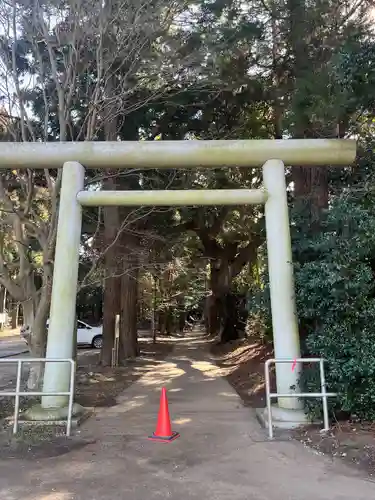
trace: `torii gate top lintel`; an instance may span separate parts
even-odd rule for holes
[[[356,141],[349,139],[298,139],[270,140],[200,140],[166,141],[67,142],[34,143],[30,142],[8,143],[0,143],[0,169],[11,168],[61,168],[66,161],[76,161],[88,168],[184,168],[205,167],[210,168],[225,167],[261,167],[267,160],[278,159],[291,166],[296,165],[315,166],[324,165],[341,166],[351,164],[356,157]]]

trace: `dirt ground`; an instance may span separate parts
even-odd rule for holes
[[[292,437],[300,441],[306,446],[313,448],[318,453],[334,457],[339,457],[345,462],[359,468],[371,477],[375,477],[375,423],[345,421],[332,423],[331,431],[327,434],[321,434],[321,427],[310,426],[291,433]],[[212,353],[223,374],[241,397],[245,406],[258,407],[265,407],[264,362],[273,355],[272,346],[250,338],[223,345],[213,345]],[[275,379],[274,372],[271,376],[271,383],[274,389]]]
[[[164,359],[173,348],[173,344],[160,338],[155,345],[148,339],[140,339],[140,357],[124,366],[114,369],[98,366],[99,352],[95,350],[89,350],[78,358],[76,385],[76,401],[89,410],[102,407],[110,407],[116,405],[116,398],[147,371]],[[65,435],[66,427],[20,428],[18,435],[14,437],[11,429],[7,424],[6,418],[14,413],[14,398],[2,397],[0,401],[0,421],[4,424],[0,430],[0,449],[2,458],[18,458],[29,460],[59,456],[78,448],[85,447],[88,443],[80,435],[80,430],[76,431],[72,437],[67,439]],[[36,403],[37,398],[20,398],[20,412]]]
[[[140,339],[141,355],[137,360],[115,370],[98,366],[98,351],[88,351],[79,357],[79,364],[77,370],[77,402],[88,408],[113,407],[116,403],[116,398],[139,378],[167,356],[173,348],[173,343],[161,338],[155,345],[147,339]],[[271,346],[252,339],[247,339],[222,346],[216,345],[212,346],[212,353],[216,362],[220,368],[220,374],[224,376],[239,394],[245,406],[260,407],[265,406],[264,373],[264,361],[273,355]],[[320,432],[321,428],[312,426],[293,432],[291,436],[321,454],[340,458],[365,472],[370,476],[375,476],[375,424],[355,422],[338,422],[333,425],[330,434],[324,435]],[[42,430],[23,430],[15,439],[8,428],[0,431],[0,448],[2,457],[30,459],[57,456],[87,445],[86,441],[80,435],[79,430],[69,441],[65,437],[65,428],[51,428]],[[13,412],[13,400],[4,397],[0,404],[0,420]],[[31,398],[21,402],[21,409],[35,403]],[[273,386],[275,381],[274,374],[270,374]]]
[[[91,351],[81,360],[77,368],[76,389],[76,401],[86,408],[105,407],[115,406],[117,396],[144,374],[145,369],[149,370],[153,361],[157,362],[165,358],[169,352],[173,349],[173,345],[165,340],[159,340],[154,344],[148,339],[140,339],[140,357],[133,361],[128,362],[126,366],[116,368],[114,371],[109,367],[104,367],[98,366],[99,356],[99,351]]]
[[[0,338],[5,337],[10,337],[15,336],[20,334],[20,328],[15,328],[17,329],[6,329],[0,330]]]

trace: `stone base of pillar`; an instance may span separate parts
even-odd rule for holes
[[[19,415],[18,423],[19,425],[19,431],[26,429],[38,429],[45,428],[54,429],[61,428],[61,432],[66,433],[68,408],[43,409],[40,405],[35,405],[25,412]],[[94,413],[78,404],[75,404],[73,408],[73,412],[71,424],[72,429],[76,429]],[[12,416],[6,419],[7,426],[13,426],[14,422],[14,417]]]
[[[51,408],[43,408],[40,404],[36,404],[24,412],[20,416],[20,421],[34,421],[45,422],[55,422],[65,420],[68,418],[68,406],[63,407]],[[77,418],[86,413],[86,409],[77,403],[74,403],[72,410],[72,418]]]
[[[272,415],[272,423],[274,428],[282,429],[286,430],[290,429],[294,429],[305,426],[312,423],[309,419],[304,410],[293,410],[281,408],[277,405],[272,405],[271,409]],[[268,421],[267,408],[256,409],[256,415],[258,419],[262,426],[268,429]]]

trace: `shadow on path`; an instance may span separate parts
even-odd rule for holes
[[[294,441],[268,442],[251,409],[245,408],[232,388],[221,376],[220,369],[211,362],[206,339],[197,334],[173,341],[175,348],[165,361],[147,371],[118,398],[115,406],[99,408],[94,418],[86,422],[77,435],[86,442],[85,446],[56,458],[36,460],[32,463],[19,460],[0,460],[0,499],[5,500],[154,500],[158,499],[193,500],[367,500],[373,496],[375,486],[352,471],[321,456],[317,456]],[[147,437],[155,428],[161,386],[167,387],[174,430],[181,433],[180,439],[166,445],[149,441]]]

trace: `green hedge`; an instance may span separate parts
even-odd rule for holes
[[[339,392],[339,397],[331,402],[331,408],[337,412],[344,412],[351,416],[371,420],[375,419],[375,281],[374,277],[375,261],[375,185],[367,175],[366,180],[356,184],[335,199],[326,216],[320,235],[303,238],[302,231],[295,231],[294,248],[296,264],[295,269],[297,307],[301,330],[305,340],[303,347],[304,354],[324,357],[327,361],[327,384],[330,391]],[[301,382],[307,390],[314,391],[319,388],[319,378],[314,368],[305,371]],[[320,413],[321,401],[307,401],[308,410],[313,414]],[[303,228],[303,220],[295,218],[295,228]]]

